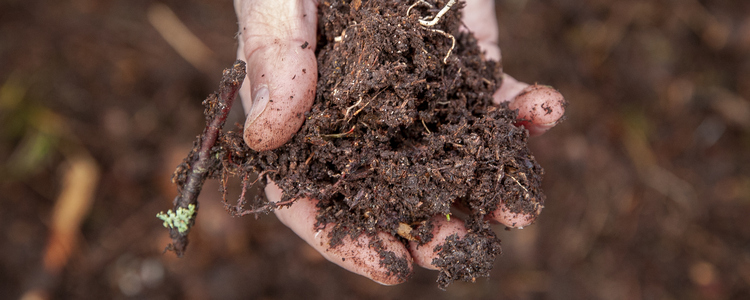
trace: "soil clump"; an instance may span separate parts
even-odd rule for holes
[[[216,149],[222,169],[213,176],[241,175],[248,186],[249,174],[260,173],[259,181],[273,180],[284,192],[280,203],[290,204],[300,196],[318,199],[317,227],[334,224],[330,245],[335,248],[347,236],[355,238],[362,234],[374,236],[377,231],[389,232],[406,243],[409,239],[424,243],[431,240],[429,219],[439,214],[448,217],[455,203],[468,211],[467,236],[451,236],[445,244],[434,249],[440,256],[432,262],[440,267],[439,286],[444,287],[456,280],[472,281],[481,276],[488,276],[497,255],[501,253],[500,242],[484,218],[503,203],[510,212],[535,214],[545,199],[540,187],[543,171],[526,146],[528,131],[513,125],[517,112],[492,103],[492,94],[500,85],[502,70],[499,62],[485,60],[475,38],[461,27],[460,2],[454,5],[432,26],[421,24],[438,14],[448,1],[423,2],[413,5],[400,1],[324,1],[320,3],[317,49],[319,79],[315,101],[301,129],[289,142],[276,150],[257,152],[245,147],[241,130],[221,135]],[[401,258],[381,249],[381,261],[396,276],[409,276],[408,264]],[[279,208],[257,200],[245,203],[244,195],[236,207],[228,206],[237,214],[245,214],[244,204],[254,212]],[[414,230],[404,236],[405,225]]]

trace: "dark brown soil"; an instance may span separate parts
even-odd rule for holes
[[[496,1],[504,70],[523,82],[548,84],[560,90],[571,103],[567,121],[528,142],[538,162],[545,167],[544,191],[547,196],[543,216],[524,230],[494,230],[503,242],[503,253],[489,276],[474,283],[455,282],[444,292],[435,287],[436,272],[416,267],[409,282],[387,288],[328,262],[273,216],[233,218],[222,209],[217,180],[208,180],[200,199],[200,210],[184,259],[162,252],[170,237],[154,214],[170,207],[176,191],[168,178],[204,125],[200,102],[217,87],[223,69],[235,62],[237,21],[231,1],[183,0],[26,1],[0,1],[0,208],[0,299],[19,299],[38,282],[58,196],[64,191],[63,176],[71,143],[76,143],[93,156],[101,171],[92,209],[76,233],[77,247],[47,291],[55,299],[481,299],[603,299],[620,297],[638,299],[750,299],[750,200],[750,117],[738,118],[750,103],[750,41],[747,29],[750,1]],[[179,55],[151,25],[145,14],[154,5],[166,4],[188,28],[213,51],[214,68],[198,69]],[[237,104],[227,126],[245,120]],[[239,196],[240,183],[229,181],[229,199]]]
[[[338,0],[320,5],[318,53],[319,79],[315,103],[302,128],[287,144],[273,151],[255,152],[244,146],[240,133],[229,133],[223,147],[228,151],[224,163],[230,173],[264,172],[284,190],[282,202],[303,196],[320,200],[316,226],[335,224],[331,237],[331,247],[336,247],[346,235],[352,237],[384,231],[396,236],[400,223],[416,227],[425,224],[431,216],[449,214],[452,205],[458,202],[469,211],[469,234],[462,240],[454,239],[441,250],[437,263],[441,269],[439,283],[442,288],[455,280],[473,281],[480,276],[488,276],[496,257],[500,252],[500,242],[483,218],[505,200],[512,212],[533,214],[544,201],[540,186],[543,171],[526,147],[527,131],[513,125],[517,113],[504,106],[492,106],[492,94],[498,88],[502,72],[499,62],[485,61],[473,35],[460,31],[460,5],[455,5],[433,28],[420,25],[419,18],[435,14],[445,3],[437,3],[435,9],[415,6],[407,17],[408,5],[400,1],[369,2],[356,8]],[[407,264],[390,253],[382,252],[381,257],[394,274],[408,274]],[[431,239],[429,231],[422,230],[412,238],[424,243]],[[453,48],[451,34],[457,41]]]

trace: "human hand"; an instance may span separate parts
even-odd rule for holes
[[[309,110],[314,99],[317,80],[317,65],[314,51],[316,38],[317,14],[317,1],[234,0],[240,27],[240,41],[237,58],[247,61],[248,75],[240,93],[247,118],[245,124],[244,138],[249,147],[259,151],[273,149],[282,145],[292,137],[303,123],[305,112]],[[429,269],[436,269],[431,262],[436,255],[432,250],[454,232],[461,236],[467,233],[464,222],[454,217],[449,221],[443,216],[433,217],[433,239],[425,245],[417,247],[417,243],[411,241],[407,248],[389,233],[381,232],[373,237],[362,235],[355,241],[345,238],[343,244],[330,248],[328,242],[331,224],[321,230],[315,230],[317,200],[304,198],[296,201],[290,208],[274,210],[279,220],[291,229],[330,261],[382,284],[399,284],[407,277],[389,272],[386,266],[381,266],[379,252],[369,246],[371,239],[379,239],[384,249],[407,261],[410,272],[413,263]],[[539,135],[557,124],[564,112],[564,101],[558,92],[549,87],[524,84],[506,75],[502,85],[493,97],[496,103],[508,101],[511,109],[519,109],[518,124],[526,127],[531,135]],[[490,0],[468,0],[464,9],[464,22],[474,33],[489,59],[500,60],[500,50],[497,44],[497,22],[494,13],[494,2]],[[538,214],[520,215],[511,213],[502,205],[489,216],[508,227],[521,227],[531,224]],[[273,182],[266,186],[266,194],[270,202],[279,202],[282,192]]]

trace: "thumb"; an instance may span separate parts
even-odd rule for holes
[[[315,54],[317,15],[316,11],[317,1],[294,0],[286,1],[252,0],[234,0],[239,22],[239,39],[238,58],[246,61],[248,72],[240,93],[246,116],[244,131],[244,139],[250,148],[259,151],[274,149],[284,144],[297,132],[304,121],[304,115],[311,107],[314,99],[317,80],[317,65]]]

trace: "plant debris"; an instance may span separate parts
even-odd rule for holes
[[[176,212],[187,210],[191,212],[186,220],[181,220],[182,226],[170,226],[169,230],[172,241],[166,250],[174,251],[179,257],[183,255],[188,243],[187,235],[195,222],[198,210],[197,198],[206,179],[214,177],[215,173],[221,166],[217,155],[219,151],[216,147],[217,140],[222,134],[222,129],[234,101],[245,77],[246,73],[245,62],[236,61],[232,67],[224,70],[221,82],[218,91],[208,97],[203,103],[205,107],[204,114],[206,118],[206,127],[202,134],[198,136],[191,151],[181,164],[176,169],[172,177],[172,182],[178,185],[178,194],[173,201],[173,208]]]
[[[258,182],[273,180],[284,192],[280,203],[247,202],[243,193],[236,205],[224,204],[235,216],[269,211],[292,203],[301,196],[318,199],[317,227],[334,224],[329,247],[337,247],[347,235],[354,239],[363,234],[373,236],[380,230],[401,237],[401,241],[414,240],[424,244],[431,240],[429,218],[436,215],[449,215],[452,205],[458,204],[468,210],[468,234],[462,238],[451,237],[446,244],[434,249],[440,256],[432,262],[440,267],[439,285],[442,289],[455,280],[474,281],[477,277],[488,276],[496,256],[501,253],[500,242],[484,218],[502,204],[513,213],[535,214],[546,199],[540,188],[543,171],[526,146],[528,131],[513,125],[517,114],[505,105],[493,106],[491,97],[500,85],[502,70],[499,62],[485,60],[474,36],[461,30],[460,1],[418,1],[411,5],[398,1],[324,1],[319,5],[318,76],[316,100],[301,129],[289,142],[275,150],[257,152],[248,148],[242,138],[242,130],[221,134],[212,151],[211,177],[241,176],[245,190],[254,183],[249,180],[251,174],[259,173]],[[408,274],[408,266],[385,250],[380,250],[381,261],[395,274]],[[175,178],[183,178],[187,171],[183,167]],[[415,224],[425,224],[411,230]]]

